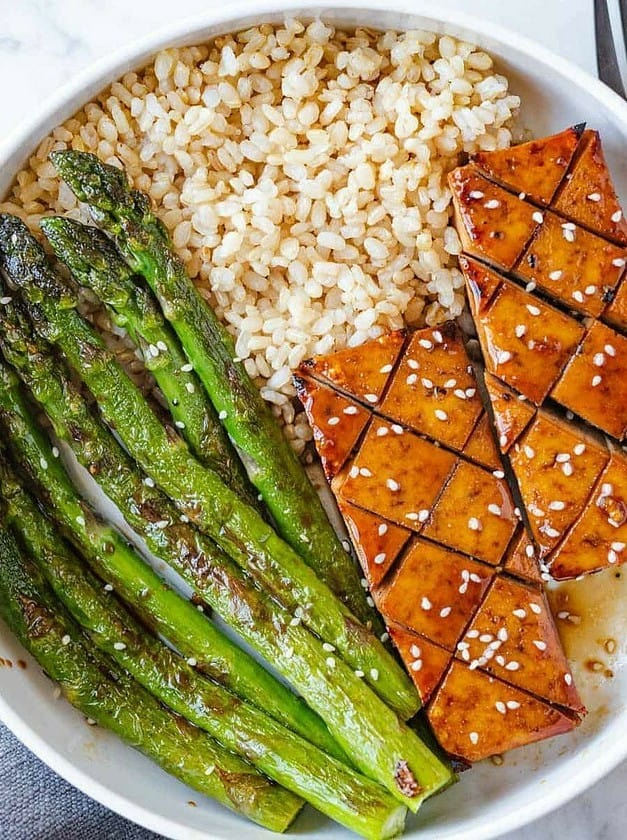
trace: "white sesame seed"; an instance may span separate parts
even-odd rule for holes
[[[585,294],[589,296],[593,295],[597,292],[597,288],[596,285],[590,285],[586,286],[585,290]]]
[[[356,478],[359,474],[359,468],[355,465],[353,465],[350,470],[349,473],[349,477],[354,478]]]
[[[375,394],[369,393],[365,394],[365,398],[369,403],[373,404],[377,403],[379,397]]]
[[[514,671],[518,670],[520,666],[518,662],[513,660],[512,660],[505,665],[505,669],[509,671]]]
[[[555,459],[557,463],[564,463],[570,460],[570,456],[571,457],[569,453],[558,453]]]
[[[466,397],[469,399],[475,396],[476,392],[476,388],[467,388],[465,394],[466,392]]]
[[[550,502],[548,506],[550,510],[559,511],[564,510],[566,506],[564,501],[556,500]]]
[[[126,644],[122,642],[115,642],[113,646],[114,649],[118,651],[122,651],[126,649]]]
[[[583,443],[578,443],[580,444],[576,444],[573,448],[573,451],[575,455],[582,455],[586,450],[586,445]]]
[[[626,543],[616,541],[611,543],[611,547],[614,551],[618,552],[622,552],[625,548]]]
[[[197,666],[197,659],[194,657],[189,657],[187,660],[187,664],[191,667],[193,668]]]
[[[449,606],[445,606],[447,607],[442,608],[439,613],[440,617],[445,618],[449,616],[452,610],[453,609]]]
[[[469,580],[474,583],[481,583],[481,577],[477,574],[472,572],[469,576]]]
[[[576,228],[575,224],[571,222],[565,222],[567,223],[562,223],[561,227],[565,230],[569,230],[574,231]]]
[[[512,356],[511,352],[504,350],[500,350],[496,349],[494,352],[495,359],[498,364],[504,364],[511,360]]]
[[[363,678],[365,675],[363,671],[359,669],[358,669],[354,671],[355,675],[355,676],[359,678]]]
[[[495,707],[498,712],[502,714],[506,714],[507,709],[505,704],[501,701],[497,701],[495,704]]]
[[[524,192],[520,192],[518,195],[519,199],[521,200],[525,200],[526,196],[526,193]]]
[[[432,608],[432,604],[429,599],[425,596],[424,595],[421,599],[421,608],[426,611],[430,610]]]
[[[533,640],[533,643],[537,649],[541,651],[545,651],[547,648],[547,643],[541,640]]]
[[[444,382],[443,387],[448,389],[453,388],[455,388],[457,381],[455,378],[450,378]]]
[[[469,738],[472,744],[475,745],[478,743],[479,739],[479,734],[475,731],[469,733]]]
[[[604,496],[612,495],[613,491],[613,485],[610,483],[605,482],[601,486],[601,494]]]
[[[572,676],[569,672],[564,675],[564,680],[567,685],[571,686],[573,682]]]
[[[160,340],[158,341],[157,342],[157,348],[163,352],[167,352],[168,348],[165,342],[161,340]]]
[[[428,509],[421,509],[418,513],[418,521],[423,522],[427,521],[429,517],[430,513]]]
[[[421,655],[421,649],[418,645],[414,644],[412,644],[410,648],[410,652],[411,656],[415,658],[419,658]]]
[[[488,633],[484,633],[479,636],[479,641],[485,644],[489,643],[489,642],[493,641],[493,635]]]
[[[605,357],[603,353],[596,353],[593,357],[593,364],[598,367],[602,367],[604,365],[605,361]]]
[[[358,411],[357,407],[353,406],[348,406],[343,409],[343,413],[347,415],[355,415],[359,412]]]
[[[366,467],[363,467],[359,469],[359,474],[364,477],[372,477],[372,473],[370,469]]]
[[[380,639],[381,642],[384,643],[388,642],[390,638],[389,634],[386,632],[385,632],[381,634]]]
[[[506,666],[505,665],[505,658],[501,655],[497,655],[494,660],[502,667]]]
[[[59,449],[55,446],[53,446],[52,449],[52,454],[54,458],[59,458]]]
[[[377,436],[380,437],[386,436],[389,432],[389,431],[388,427],[382,426],[377,429]]]
[[[491,513],[496,516],[501,516],[502,514],[502,510],[500,506],[495,504],[489,504],[487,509]]]
[[[159,355],[159,350],[154,344],[150,344],[148,348],[149,354],[155,357]]]
[[[575,236],[574,231],[568,228],[564,228],[562,232],[563,238],[567,241],[571,243],[575,241]]]
[[[377,669],[373,667],[370,672],[370,676],[373,681],[377,681],[379,678],[379,673]]]
[[[505,475],[504,471],[502,470],[498,470],[498,469],[493,471],[493,476],[498,479],[503,479]]]
[[[521,704],[517,701],[512,700],[508,701],[507,701],[506,705],[509,710],[515,710],[519,708]]]
[[[454,391],[454,395],[458,398],[462,400],[466,400],[466,394],[464,390],[462,389],[455,389]]]
[[[501,203],[497,200],[495,199],[491,199],[484,203],[484,207],[487,209],[495,209],[499,207]]]
[[[386,554],[384,553],[380,553],[375,556],[374,561],[375,565],[380,565],[384,563],[386,559]]]
[[[436,409],[434,413],[436,418],[443,422],[448,420],[448,414],[444,411],[440,409]]]
[[[531,446],[527,445],[523,446],[523,450],[528,459],[533,459],[535,456],[535,451]]]
[[[611,548],[608,552],[607,559],[609,564],[616,564],[618,561],[618,554],[612,549]]]
[[[570,614],[568,611],[561,611],[557,613],[558,620],[559,619],[564,620],[569,618]]]
[[[185,427],[185,423],[182,421],[177,420],[176,422],[175,420],[175,426],[180,429],[184,429]]]
[[[529,605],[530,610],[536,614],[540,614],[542,611],[541,607],[537,604],[532,602]]]
[[[85,520],[83,516],[80,515],[76,517],[76,521],[79,526],[84,527],[85,525]]]
[[[521,338],[525,335],[526,331],[526,326],[523,324],[518,324],[515,328],[515,334],[517,338]]]
[[[340,418],[336,416],[332,416],[327,421],[329,426],[334,426],[340,423]]]
[[[591,381],[592,387],[597,387],[602,381],[602,377],[599,375],[594,375]]]
[[[426,339],[420,339],[418,342],[420,346],[424,348],[429,350],[433,348],[433,344],[430,340]]]
[[[40,457],[40,465],[41,467],[44,471],[48,469],[48,464],[47,460],[43,457]]]
[[[397,492],[400,488],[400,486],[398,482],[391,478],[386,480],[386,485],[388,489],[394,492]]]
[[[392,371],[392,366],[391,364],[387,364],[381,367],[379,372],[382,374],[386,374]]]
[[[601,200],[601,196],[599,192],[594,192],[587,195],[587,199],[593,202],[598,202]]]
[[[526,611],[523,609],[518,608],[513,610],[512,613],[515,617],[522,619],[526,618]]]
[[[144,484],[149,487],[153,488],[155,487],[155,483],[153,479],[148,476],[144,478]]]
[[[434,387],[433,384],[432,380],[431,380],[427,378],[422,378],[421,381],[424,387],[428,389],[432,389]]]
[[[535,290],[536,286],[536,282],[532,280],[527,283],[525,287],[525,290],[529,293]]]
[[[531,514],[535,517],[544,517],[545,513],[543,509],[539,508],[537,505],[533,504],[529,506],[529,510]]]
[[[381,523],[378,527],[378,536],[382,536],[386,534],[388,530],[388,525],[385,523]]]
[[[508,442],[508,437],[506,434],[502,434],[499,438],[499,442],[501,447],[503,448],[507,446]]]
[[[195,387],[193,383],[191,382],[187,382],[185,386],[187,391],[191,394],[195,392]]]
[[[71,637],[67,634],[62,637],[61,641],[63,646],[65,646],[69,645],[71,641]]]
[[[457,650],[463,651],[469,648],[469,644],[468,642],[460,641],[457,645]]]
[[[532,316],[536,316],[540,315],[541,311],[539,307],[536,306],[531,304],[527,304],[526,307],[528,311]]]
[[[468,638],[477,638],[479,635],[479,631],[475,629],[474,629],[467,631],[466,636]]]
[[[403,427],[398,424],[392,424],[391,427],[392,431],[396,434],[399,435],[403,434]]]
[[[468,521],[468,528],[473,531],[480,531],[482,526],[480,520],[475,517],[470,517]]]
[[[476,200],[480,199],[484,197],[484,193],[482,191],[478,190],[471,190],[469,193],[469,197]]]
[[[536,555],[534,549],[532,545],[527,545],[525,549],[525,554],[526,552],[527,557],[532,558]]]
[[[416,383],[418,379],[417,374],[413,373],[409,375],[408,375],[406,379],[406,384],[410,386],[414,385]]]
[[[616,350],[614,346],[610,344],[605,344],[604,349],[605,353],[611,357],[615,357],[616,355]]]
[[[540,225],[543,221],[543,217],[544,218],[542,213],[538,211],[535,211],[532,215],[532,219]]]
[[[405,518],[411,521],[418,521],[419,519],[419,514],[415,512],[409,512],[405,514]]]
[[[407,360],[407,364],[410,369],[414,370],[418,370],[420,367],[420,365],[417,360],[413,359],[414,358],[410,358],[408,359]]]
[[[193,366],[189,363],[185,363],[181,368],[181,372],[190,372],[193,370]]]
[[[336,661],[334,657],[331,656],[326,658],[326,662],[327,666],[331,669],[334,669],[336,665]]]
[[[12,297],[10,296],[3,296],[0,300],[0,304],[4,305],[8,305],[12,301]]]
[[[566,462],[561,466],[562,471],[565,476],[569,477],[573,474],[574,470],[573,466],[570,462]]]
[[[417,672],[421,670],[423,663],[421,659],[418,659],[413,662],[412,662],[410,667],[412,671]]]
[[[584,297],[581,291],[580,290],[576,290],[572,292],[572,296],[577,302],[582,303],[584,302]]]
[[[612,214],[611,219],[612,222],[616,223],[620,221],[622,217],[622,211],[619,209]]]
[[[106,583],[103,588],[105,589],[103,590],[107,592],[111,592],[113,591],[113,587],[110,583]]]
[[[324,651],[330,653],[334,652],[335,651],[335,647],[331,644],[327,642],[324,642],[322,646]]]

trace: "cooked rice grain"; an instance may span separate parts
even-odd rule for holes
[[[433,324],[462,312],[464,286],[454,258],[461,246],[450,220],[451,208],[446,176],[464,153],[506,147],[511,142],[510,122],[520,100],[509,93],[507,80],[493,71],[491,57],[468,43],[420,31],[378,33],[363,28],[347,34],[317,20],[307,26],[292,19],[282,26],[264,25],[196,47],[165,50],[143,71],[126,75],[44,140],[17,179],[3,210],[20,213],[35,229],[41,215],[53,212],[86,218],[67,186],[60,184],[47,157],[51,150],[70,148],[92,151],[109,163],[126,168],[133,186],[150,194],[195,282],[236,338],[236,351],[287,428],[296,450],[302,452],[311,433],[303,415],[294,412],[290,370],[310,355],[359,344],[405,324]]]

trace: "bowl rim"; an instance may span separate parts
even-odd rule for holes
[[[584,87],[627,129],[627,102],[594,76],[544,46],[501,25],[461,11],[439,8],[435,2],[417,3],[413,0],[266,0],[234,0],[201,13],[178,19],[175,25],[164,25],[110,52],[78,72],[49,97],[41,110],[32,117],[24,119],[0,141],[0,172],[7,169],[11,179],[33,149],[55,125],[67,118],[107,85],[160,50],[175,43],[192,43],[207,27],[220,27],[234,32],[244,19],[275,15],[317,17],[329,12],[385,11],[397,15],[410,14],[432,19],[439,26],[476,33],[480,40],[490,39],[522,53],[572,82],[575,87]],[[27,748],[68,782],[98,802],[139,825],[176,840],[220,840],[209,831],[198,832],[176,818],[161,816],[110,788],[60,754],[0,695],[0,719]],[[447,840],[489,840],[528,824],[566,803],[601,779],[627,757],[626,737],[614,741],[614,747],[589,756],[582,770],[566,785],[562,785],[490,822],[469,830],[459,829],[444,830],[441,836]],[[5,192],[0,184],[0,196]]]

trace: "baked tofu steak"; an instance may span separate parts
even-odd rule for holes
[[[540,565],[511,496],[472,365],[457,327],[449,323],[436,328],[392,333],[362,346],[304,362],[294,379],[313,429],[315,443],[372,595],[423,702],[437,737],[448,752],[470,762],[574,728],[584,712],[542,591]],[[521,435],[535,413],[529,405],[529,416],[516,434]]]
[[[496,152],[484,152],[450,174],[456,222],[464,250],[460,263],[485,364],[484,380],[496,442],[512,468],[529,527],[528,536],[545,573],[562,580],[617,565],[627,558],[622,547],[627,541],[627,460],[622,447],[627,437],[627,226],[609,174],[598,133],[579,126],[553,136]],[[610,461],[613,467],[611,482],[607,477]]]

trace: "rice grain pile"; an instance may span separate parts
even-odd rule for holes
[[[317,20],[307,26],[293,19],[282,26],[265,25],[197,47],[162,51],[144,71],[128,74],[45,139],[18,178],[3,210],[20,214],[36,230],[40,216],[53,212],[88,218],[46,158],[51,150],[71,148],[95,152],[102,160],[125,168],[133,185],[151,196],[195,282],[236,337],[236,351],[283,423],[296,449],[301,453],[311,434],[303,414],[295,415],[290,371],[306,357],[361,343],[405,324],[433,324],[462,312],[463,282],[454,260],[461,246],[451,222],[446,174],[460,162],[462,153],[507,147],[511,142],[510,122],[520,100],[509,93],[507,80],[493,71],[491,58],[471,44],[425,32],[338,31]]]

